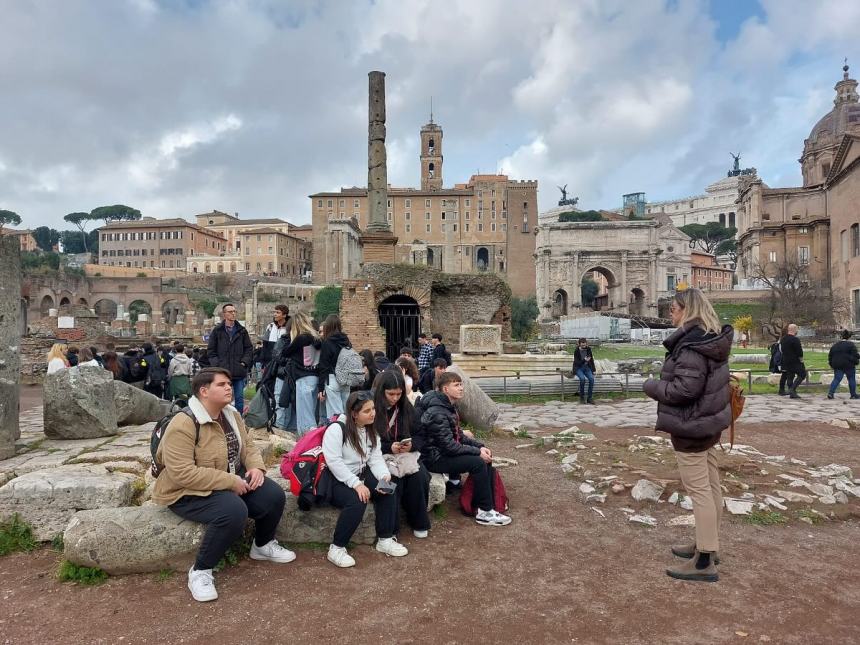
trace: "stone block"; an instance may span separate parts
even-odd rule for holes
[[[85,366],[65,369],[46,376],[43,389],[44,407],[44,432],[49,438],[68,439],[83,439],[116,435],[118,431],[112,375],[109,371],[97,366]]]
[[[138,478],[128,473],[97,474],[85,467],[62,466],[54,469],[36,471],[14,478],[0,488],[0,517],[7,518],[17,513],[33,528],[36,538],[43,541],[52,539],[55,535],[63,531],[73,515],[80,510],[118,507],[131,505],[134,494],[134,483]]]
[[[159,420],[163,415],[162,407],[158,398],[150,393],[121,381],[112,380],[113,396],[116,412],[117,424],[121,426],[130,425],[138,425]]]
[[[460,352],[464,354],[502,354],[502,325],[494,325],[465,324],[460,326]]]
[[[779,385],[782,375],[779,373],[772,373],[767,376],[767,380],[768,384],[773,385]]]
[[[100,568],[110,574],[121,574],[154,572],[169,568],[184,572],[193,562],[205,531],[205,525],[184,520],[164,506],[142,506],[137,507],[108,508],[80,511],[74,514],[64,532],[64,557],[71,562],[83,566]]]
[[[658,501],[664,490],[664,488],[658,484],[644,479],[639,479],[631,491],[632,498],[637,501]]]

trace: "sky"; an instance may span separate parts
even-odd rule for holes
[[[428,121],[432,96],[434,121],[443,128],[444,185],[467,181],[471,174],[502,172],[515,179],[538,179],[540,210],[554,206],[565,183],[583,208],[618,208],[624,193],[643,191],[650,201],[700,194],[730,168],[734,151],[771,186],[800,185],[799,157],[811,127],[831,108],[844,57],[860,72],[860,3],[839,0],[347,0],[0,0],[4,35],[0,43],[0,208],[18,212],[24,227],[68,228],[62,216],[108,204],[124,203],[156,218],[185,217],[217,209],[249,218],[281,217],[299,225],[310,221],[310,194],[367,183],[367,72],[386,72],[389,181],[394,186],[419,186],[419,128]]]

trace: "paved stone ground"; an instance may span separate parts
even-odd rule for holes
[[[596,405],[582,405],[575,401],[549,401],[541,405],[498,404],[502,411],[497,422],[498,426],[507,427],[516,425],[523,429],[542,427],[564,427],[576,423],[590,423],[600,427],[634,428],[653,427],[656,421],[657,404],[654,400],[637,398],[610,402],[598,401]],[[772,395],[747,395],[745,410],[740,420],[747,424],[813,421],[828,423],[837,420],[846,420],[860,418],[860,401],[850,400],[844,395],[834,400],[829,400],[822,396],[807,395],[798,400]]]

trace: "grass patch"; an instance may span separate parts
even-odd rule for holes
[[[214,568],[214,572],[218,572],[229,566],[236,566],[241,559],[245,558],[249,554],[253,537],[246,534],[239,540],[232,545],[225,554],[223,558],[218,562]]]
[[[162,569],[156,574],[155,579],[156,582],[161,583],[168,581],[172,577],[175,572],[172,569],[166,568]]]
[[[743,522],[753,525],[765,526],[786,524],[788,520],[783,514],[777,511],[754,511],[743,517]]]
[[[21,551],[28,552],[34,550],[38,544],[33,534],[32,529],[17,513],[4,522],[0,523],[0,556]]]
[[[529,432],[525,429],[518,429],[514,434],[515,437],[520,438],[526,439],[529,438]]]
[[[448,517],[448,505],[444,502],[435,506],[432,511],[435,518],[441,521]]]
[[[289,450],[285,446],[281,445],[276,445],[273,454],[275,458],[279,460],[283,455],[289,452]]]
[[[108,574],[99,568],[82,566],[77,565],[68,561],[63,561],[60,565],[57,575],[58,579],[63,582],[75,582],[83,585],[92,586],[100,584],[104,582],[108,579]]]
[[[823,523],[825,519],[821,514],[811,509],[801,509],[797,511],[796,515],[799,520],[803,520],[814,525],[818,525]]]
[[[64,550],[64,538],[63,533],[58,533],[51,539],[51,548],[56,551],[62,553]]]

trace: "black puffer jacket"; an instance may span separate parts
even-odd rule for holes
[[[420,427],[417,440],[421,444],[422,460],[428,463],[433,463],[441,457],[451,457],[469,455],[479,455],[483,444],[464,435],[460,427],[459,415],[456,409],[446,395],[440,392],[434,391],[421,397],[417,403],[416,410],[420,418]]]
[[[860,360],[857,347],[854,342],[847,340],[841,340],[834,344],[829,351],[828,362],[831,368],[835,370],[849,371],[855,368]]]
[[[319,364],[319,391],[324,392],[329,379],[329,375],[334,373],[340,351],[344,348],[351,348],[349,337],[341,332],[336,332],[325,338],[322,342]]]
[[[682,452],[699,452],[707,450],[718,442],[721,432],[731,424],[728,359],[731,349],[734,330],[730,325],[724,326],[720,334],[707,333],[692,320],[680,328],[663,343],[668,352],[659,380],[650,379],[645,382],[643,389],[648,396],[658,401],[658,414],[656,429],[670,434],[675,449]]]

